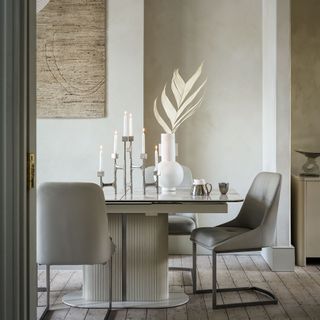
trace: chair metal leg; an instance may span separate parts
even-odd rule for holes
[[[37,291],[40,292],[46,292],[47,290],[47,288],[45,287],[37,287]],[[37,262],[36,267],[36,273],[38,279],[38,268],[39,266]]]
[[[197,272],[196,274],[197,266],[197,249],[196,244],[194,241],[192,244],[192,250],[193,262],[192,275],[192,279],[193,293],[195,294],[197,290]]]
[[[50,265],[46,265],[46,280],[47,296],[47,300],[46,298],[47,304],[46,304],[48,311],[50,308]]]
[[[104,320],[108,320],[112,310],[112,287],[113,289],[112,282],[112,255],[111,258],[109,262],[110,266],[109,264],[109,308],[105,317]]]
[[[168,267],[169,271],[185,271],[192,272],[193,268],[187,267],[169,267],[169,269]]]
[[[212,254],[212,308],[215,309],[217,305],[217,278],[216,261],[216,253],[213,249]]]
[[[46,302],[46,306],[39,320],[44,320],[46,316],[47,315],[50,308],[50,265],[46,265],[46,286],[42,291],[47,293]]]
[[[216,252],[212,250],[212,289],[208,289],[196,290],[196,286],[193,286],[193,293],[196,294],[208,293],[212,293],[212,308],[215,309],[242,307],[277,304],[278,300],[276,296],[272,293],[264,289],[257,287],[248,287],[226,288],[217,288],[217,279],[216,256]],[[241,291],[255,291],[269,298],[268,300],[260,300],[256,301],[235,303],[223,304],[217,304],[217,292],[239,292]],[[194,271],[196,267],[196,260],[194,256],[193,258],[194,264]],[[193,279],[193,284],[197,284],[196,283]]]

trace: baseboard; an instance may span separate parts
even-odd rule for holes
[[[286,247],[271,247],[263,248],[261,253],[263,258],[268,264],[272,270],[273,271],[290,271],[288,272],[294,271],[295,261],[295,251],[293,246],[290,246]]]

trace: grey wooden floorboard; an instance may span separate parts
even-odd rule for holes
[[[248,287],[252,286],[240,263],[235,255],[228,255],[224,257],[236,287]],[[269,316],[263,306],[256,306],[252,307],[245,308],[250,319],[265,320],[270,319]],[[258,301],[260,297],[256,293],[252,292],[240,292],[241,301],[245,302]]]
[[[217,257],[220,262],[218,267],[217,265],[217,269],[221,268],[220,269],[220,277],[222,277],[222,282],[220,286],[223,287],[228,287],[232,288],[236,287],[235,282],[229,269],[230,265],[228,267],[228,256],[224,256],[222,255]],[[227,312],[229,319],[250,319],[248,314],[246,310],[246,308],[229,308],[231,309],[227,309]],[[240,294],[236,292],[231,292],[229,293],[223,293],[222,296],[224,303],[234,303],[243,302],[243,300]],[[238,282],[238,279],[236,279],[236,282]]]
[[[86,315],[85,320],[104,320],[105,314],[106,316],[107,310],[105,309],[89,309]],[[115,317],[115,315],[114,314],[112,318],[110,314],[111,319]],[[115,311],[114,312],[115,314]]]
[[[167,310],[165,309],[149,309],[148,311],[147,309],[147,314],[146,319],[149,320],[166,320],[167,316]]]
[[[113,310],[111,313],[110,320],[125,320],[127,316],[127,310]]]
[[[310,318],[303,308],[299,304],[291,293],[283,283],[276,273],[271,271],[269,267],[266,263],[261,256],[253,256],[252,259],[253,260],[263,276],[268,283],[273,292],[275,293],[290,319],[310,319]]]
[[[146,309],[129,309],[127,313],[126,320],[145,320],[146,318],[147,313]]]
[[[212,289],[212,265],[209,256],[199,256],[198,260],[199,264],[198,272],[199,276],[199,284],[201,289]],[[203,296],[207,312],[208,319],[227,320],[228,316],[225,309],[217,310],[212,309],[212,294],[204,294]],[[220,292],[217,296],[217,302],[222,305],[223,301]]]
[[[272,291],[268,284],[265,280],[260,272],[252,260],[249,256],[245,256],[239,255],[237,258],[239,262],[250,282],[251,286],[255,286],[272,292]],[[284,309],[280,302],[276,305],[268,305],[264,306],[264,307],[270,319],[289,319]],[[259,294],[259,299],[264,299]]]
[[[253,256],[228,254],[228,255],[217,255],[217,279],[219,287],[229,287],[253,285],[273,291],[279,298],[279,305],[216,310],[211,309],[211,294],[199,295],[192,295],[192,281],[190,272],[170,271],[170,292],[185,292],[190,295],[190,302],[186,305],[171,309],[137,310],[133,309],[125,310],[113,310],[110,319],[115,320],[199,320],[206,319],[210,320],[249,319],[257,320],[272,319],[280,320],[295,319],[311,319],[320,320],[320,271],[318,265],[310,265],[306,267],[296,267],[294,273],[280,272],[272,272],[269,267],[260,255]],[[68,292],[82,289],[82,271],[63,270],[59,271],[54,270],[51,274],[51,284],[52,288],[51,297],[52,309],[46,318],[52,320],[103,320],[107,310],[70,308],[62,303],[62,296]],[[198,288],[211,288],[212,282],[212,262],[210,256],[198,256],[198,267],[197,272]],[[217,296],[219,302],[234,302],[262,298],[258,294],[247,294],[230,293]],[[175,256],[170,258],[170,264],[177,266],[191,266],[191,256]],[[45,274],[42,270],[38,272],[38,283],[44,285],[45,281]],[[45,295],[39,293],[39,303],[45,303]]]

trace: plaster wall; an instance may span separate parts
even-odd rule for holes
[[[194,177],[203,177],[217,188],[218,182],[229,181],[231,187],[245,195],[254,177],[262,169],[262,1],[250,0],[203,0],[199,1],[187,0],[145,1],[145,70],[144,98],[145,102],[144,119],[147,132],[147,149],[150,154],[155,144],[159,142],[162,129],[155,120],[153,113],[153,100],[161,94],[164,84],[170,87],[173,69],[178,68],[185,80],[191,76],[203,60],[204,62],[202,79],[208,78],[204,101],[200,109],[177,130],[176,139],[179,145],[179,154],[177,159],[181,164],[189,166],[192,170]],[[231,205],[229,214],[199,215],[200,226],[212,226],[232,218],[239,211],[239,205]]]
[[[291,19],[292,29],[291,40],[292,48],[291,52],[292,56],[292,149],[292,172],[299,173],[306,157],[293,151],[296,149],[302,149],[320,152],[320,127],[319,123],[320,117],[320,108],[319,104],[320,98],[320,27],[319,19],[320,11],[320,2],[316,0],[302,1],[304,0],[291,0]]]
[[[134,114],[134,134],[138,136],[143,126],[143,9],[144,5],[143,0],[109,0],[107,8],[107,39],[108,43],[107,62],[107,111],[107,117],[99,119],[37,119],[37,173],[38,183],[46,181],[89,181],[98,182],[96,175],[98,168],[99,145],[103,145],[105,153],[104,168],[112,168],[112,162],[110,155],[113,149],[113,132],[117,129],[120,137],[122,130],[123,111],[127,110]],[[140,154],[141,146],[141,139],[137,139],[134,150],[136,158]],[[111,179],[113,170],[106,171],[106,180]],[[119,141],[118,148],[122,150]]]

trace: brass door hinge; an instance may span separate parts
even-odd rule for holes
[[[35,187],[35,154],[33,153],[28,153],[27,158],[27,189],[29,190]]]

